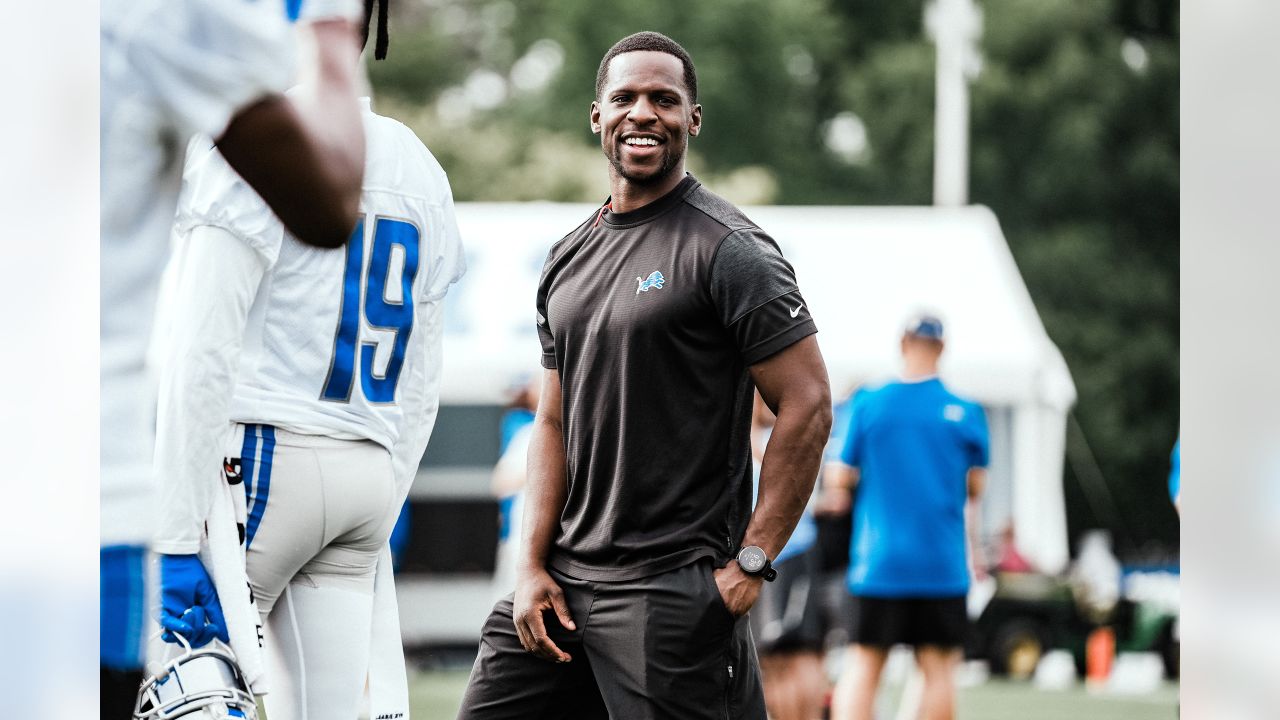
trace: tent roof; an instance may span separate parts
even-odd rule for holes
[[[760,206],[743,211],[776,239],[796,270],[801,289],[819,328],[819,339],[837,395],[855,381],[892,375],[899,365],[898,342],[904,322],[913,313],[927,308],[945,320],[948,343],[941,371],[956,391],[988,404],[1045,404],[1064,409],[1074,401],[1075,391],[1062,357],[1045,333],[993,213],[986,208]],[[548,247],[598,209],[593,205],[540,203],[458,203],[457,215],[468,258],[469,272],[447,299],[444,402],[494,402],[502,400],[502,389],[521,373],[536,372],[539,350],[532,320],[537,279]]]

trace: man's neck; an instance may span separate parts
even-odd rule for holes
[[[938,376],[938,368],[937,363],[932,361],[907,359],[904,365],[904,369],[902,375],[903,380],[910,382],[916,382],[932,378]]]
[[[682,164],[671,172],[669,176],[657,183],[636,184],[621,176],[614,168],[610,167],[611,201],[611,211],[615,213],[625,213],[639,209],[663,197],[673,190],[685,177],[685,172]]]

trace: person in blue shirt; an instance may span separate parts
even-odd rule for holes
[[[1171,452],[1171,468],[1168,481],[1170,498],[1176,509],[1180,512],[1180,434]]]
[[[925,314],[910,321],[900,342],[905,367],[902,379],[861,391],[856,398],[839,458],[843,471],[828,474],[836,485],[856,492],[847,586],[853,600],[850,648],[833,699],[833,720],[871,720],[878,681],[890,648],[898,643],[912,646],[924,680],[920,718],[954,718],[955,708],[954,668],[960,662],[968,622],[965,599],[971,582],[966,546],[971,544],[988,458],[988,432],[983,408],[950,392],[938,378],[938,362],[944,348],[943,325],[938,318]]]

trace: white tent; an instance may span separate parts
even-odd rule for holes
[[[804,297],[819,328],[819,339],[836,394],[845,391],[851,382],[892,375],[898,366],[898,341],[904,321],[916,310],[934,310],[945,321],[948,344],[941,373],[952,389],[987,406],[992,434],[991,492],[983,508],[987,530],[998,530],[1012,520],[1020,552],[1040,568],[1051,573],[1063,568],[1068,560],[1065,513],[1061,483],[1066,413],[1075,400],[1075,390],[1062,356],[1046,335],[993,213],[986,208],[881,207],[747,207],[744,212],[775,238],[795,268]],[[449,296],[445,335],[446,361],[442,402],[449,404],[500,403],[505,386],[518,374],[536,371],[539,349],[533,322],[536,284],[548,247],[598,209],[591,205],[539,203],[459,203],[457,213],[469,263],[468,275]]]

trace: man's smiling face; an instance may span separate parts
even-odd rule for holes
[[[684,158],[689,136],[696,135],[700,127],[701,107],[693,103],[684,82],[683,65],[675,56],[660,51],[634,51],[620,54],[611,59],[601,95],[591,106],[591,129],[600,135],[603,152],[610,161],[615,179],[622,179],[634,186],[660,185],[674,178],[673,186],[684,174]]]

